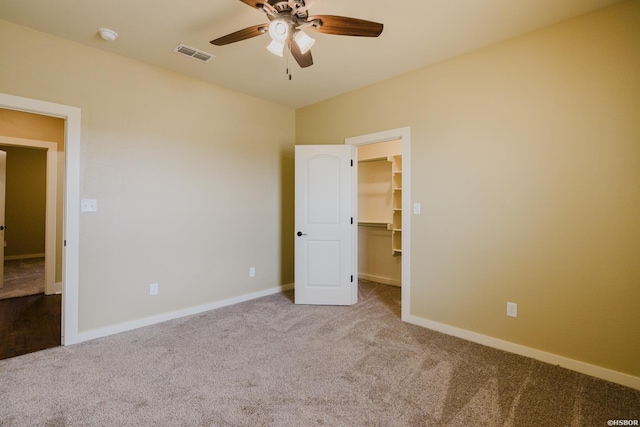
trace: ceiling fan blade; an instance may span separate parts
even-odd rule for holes
[[[210,43],[217,46],[221,46],[255,37],[264,34],[268,31],[268,24],[260,24],[254,26],[243,29],[219,38],[211,41]]]
[[[278,12],[271,4],[269,4],[267,0],[239,0],[250,6],[266,13],[272,16],[276,16]]]
[[[257,9],[261,9],[261,8],[264,3],[263,1],[259,0],[239,0],[246,4]]]
[[[326,15],[318,15],[316,16],[310,16],[307,21],[310,28],[321,33],[337,35],[368,37],[377,37],[383,32],[383,24],[365,20],[340,16]]]
[[[295,41],[290,40],[288,44],[289,45],[289,49],[292,55],[295,59],[298,64],[301,68],[305,68],[313,65],[313,60],[312,55],[310,50],[303,54],[300,49],[298,45]]]

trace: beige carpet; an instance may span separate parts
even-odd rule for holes
[[[609,419],[640,419],[640,392],[529,359],[475,344],[400,322],[400,288],[364,282],[360,287],[360,303],[350,307],[295,306],[290,293],[274,295],[218,310],[72,346],[56,348],[0,361],[0,426],[480,426],[606,426]]]
[[[4,281],[3,288],[0,288],[0,299],[19,297],[39,294],[44,292],[45,279],[44,258],[35,258],[31,259],[11,260],[4,261]]]

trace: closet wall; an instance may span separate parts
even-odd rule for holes
[[[401,198],[401,140],[358,146],[358,257],[359,278],[397,286],[401,286],[401,253],[398,249],[401,241],[401,224],[396,220],[401,216],[401,212],[395,204],[394,199]]]

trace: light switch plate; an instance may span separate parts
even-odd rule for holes
[[[413,212],[416,216],[417,215],[421,214],[421,204],[417,202],[413,204]]]
[[[97,210],[97,200],[95,199],[81,199],[81,211],[84,212],[96,212]]]

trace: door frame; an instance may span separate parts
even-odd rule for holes
[[[65,120],[65,174],[63,220],[63,255],[62,278],[62,332],[61,342],[63,346],[80,342],[79,337],[79,231],[80,203],[80,152],[81,108],[0,93],[0,108],[15,110],[61,118]]]
[[[345,143],[356,146],[384,142],[401,139],[402,153],[402,226],[401,287],[401,320],[406,321],[410,315],[410,258],[411,214],[411,172],[410,127],[404,127],[393,129],[349,138],[345,138]]]
[[[57,262],[56,256],[57,236],[56,230],[57,226],[57,170],[58,156],[57,143],[52,142],[10,137],[0,135],[0,144],[2,145],[35,149],[43,149],[47,150],[46,163],[46,170],[45,235],[45,294],[49,295],[62,291],[61,284],[58,287],[55,281],[55,273]]]

